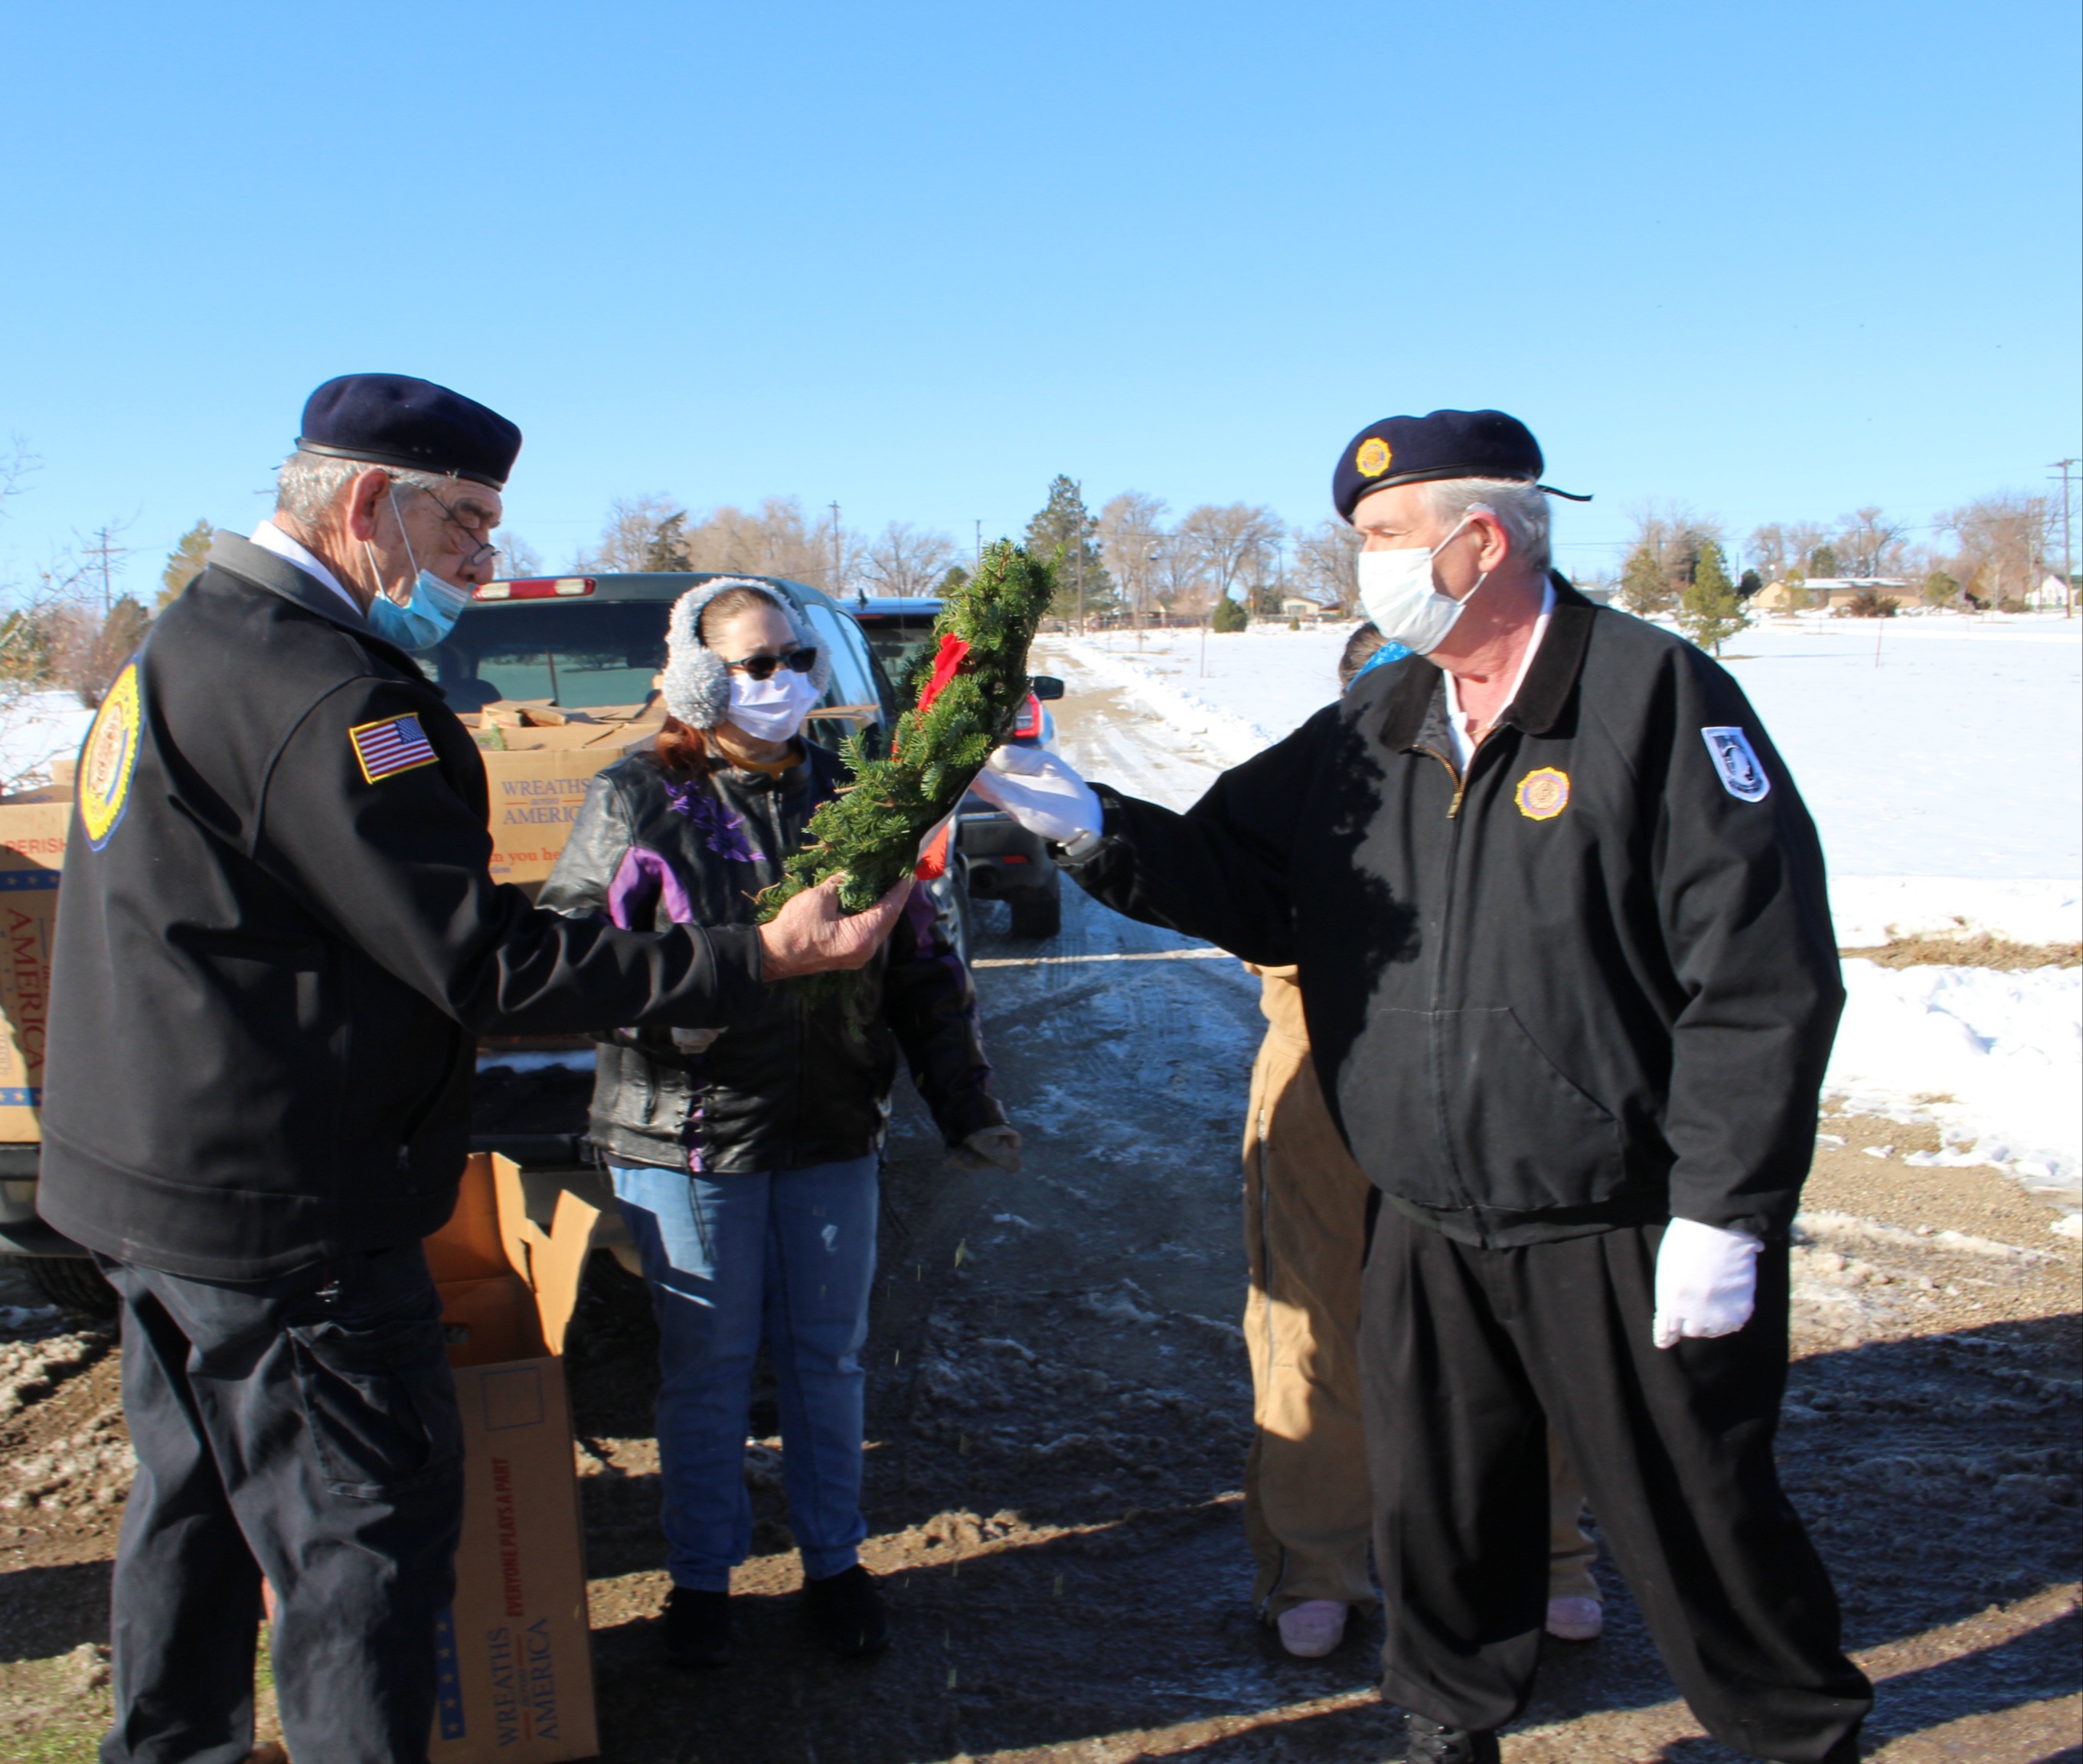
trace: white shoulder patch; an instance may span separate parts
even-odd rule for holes
[[[1772,785],[1744,730],[1739,726],[1708,726],[1701,730],[1713,762],[1726,791],[1741,801],[1756,802],[1766,797]]]

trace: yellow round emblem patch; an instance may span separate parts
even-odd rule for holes
[[[1360,445],[1355,455],[1354,462],[1356,469],[1363,477],[1376,477],[1386,472],[1392,460],[1392,451],[1388,444],[1379,437],[1370,437]]]
[[[77,776],[77,806],[91,847],[97,851],[104,846],[122,819],[137,758],[142,731],[142,701],[137,665],[134,661],[125,666],[107,693],[92,724],[82,753]]]
[[[1515,792],[1515,802],[1522,814],[1531,819],[1546,820],[1559,815],[1569,803],[1571,782],[1565,772],[1550,767],[1532,770],[1519,781]]]

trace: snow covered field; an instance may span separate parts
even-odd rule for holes
[[[74,755],[95,714],[81,705],[76,696],[68,691],[28,693],[0,713],[0,790],[23,789],[48,782],[50,764],[55,759]]]
[[[1967,929],[2034,944],[2083,939],[2083,631],[2062,618],[1930,616],[1882,620],[1777,620],[1739,635],[1723,658],[1752,699],[1815,814],[1832,867],[1832,893],[1840,945],[1869,948],[1897,937]],[[1950,1149],[1930,1161],[1997,1164],[2030,1185],[2083,1197],[2083,970],[2047,968],[2023,974],[1936,965],[1892,970],[1858,959],[1844,964],[1849,1001],[1829,1075],[1829,1089],[1865,1111],[1941,1123]],[[1114,686],[1166,725],[1172,754],[1138,755],[1133,748],[1167,745],[1124,730],[1093,774],[1184,806],[1215,770],[1261,751],[1333,697],[1335,663],[1350,625],[1291,632],[1278,627],[1206,637],[1191,631],[1053,641],[1046,653],[1093,685]]]

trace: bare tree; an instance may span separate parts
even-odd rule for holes
[[[1791,523],[1785,529],[1788,569],[1806,576],[1836,574],[1835,567],[1827,569],[1816,568],[1817,553],[1829,547],[1829,530],[1811,521]]]
[[[1102,560],[1112,579],[1125,587],[1137,617],[1146,616],[1158,590],[1159,557],[1166,535],[1162,519],[1168,507],[1164,499],[1135,492],[1126,492],[1110,499],[1098,515],[1097,535]]]
[[[932,594],[957,554],[953,539],[944,532],[916,527],[906,522],[892,522],[866,549],[860,559],[860,577],[868,594],[919,598]]]
[[[594,545],[573,559],[573,573],[635,573],[647,570],[661,528],[677,517],[684,523],[687,510],[677,499],[661,493],[630,497],[612,499],[607,520]]]
[[[1303,594],[1349,615],[1356,609],[1358,598],[1357,560],[1362,542],[1358,531],[1341,520],[1326,517],[1312,529],[1295,531],[1294,582]]]
[[[502,533],[498,548],[497,570],[501,578],[514,579],[539,576],[543,568],[541,555],[529,542],[514,532]]]
[[[1908,530],[1906,523],[1889,518],[1878,506],[1867,506],[1841,518],[1836,542],[1836,551],[1846,576],[1868,580],[1890,573],[1899,566],[1903,539]]]
[[[1180,530],[1161,535],[1154,547],[1155,556],[1148,560],[1153,594],[1168,615],[1179,613],[1196,617],[1205,615],[1213,602],[1211,579],[1199,548]]]
[[[1938,515],[1935,523],[1938,531],[1951,535],[1958,549],[1946,569],[1976,599],[2003,610],[2024,610],[2028,593],[2037,586],[2043,569],[2047,514],[2047,499],[2008,491],[1984,497]]]
[[[1240,503],[1223,506],[1202,505],[1184,516],[1175,536],[1198,557],[1213,601],[1228,597],[1233,587],[1253,586],[1262,577],[1278,541],[1285,535],[1285,524],[1268,508]]]
[[[1783,579],[1788,565],[1789,548],[1786,530],[1777,522],[1761,525],[1753,530],[1744,546],[1748,561],[1768,582]]]

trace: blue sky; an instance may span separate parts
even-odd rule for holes
[[[1601,565],[1644,499],[1680,499],[1747,528],[1878,503],[1912,518],[1998,488],[2034,489],[2079,442],[2078,11],[2027,0],[1983,11],[1917,3],[1358,5],[734,6],[474,4],[372,10],[20,0],[0,61],[0,438],[18,434],[44,462],[0,531],[12,574],[102,520],[130,518],[137,587],[195,518],[250,526],[310,388],[345,370],[411,371],[453,385],[513,416],[529,437],[509,497],[509,524],[558,564],[596,531],[610,496],[662,489],[698,507],[792,493],[867,530],[897,518],[987,536],[1020,529],[1057,471],[1082,478],[1091,504],[1131,487],[1188,506],[1244,498],[1315,520],[1339,445],[1364,422],[1394,412],[1494,404],[1535,427],[1555,482],[1598,497],[1560,515],[1565,565]]]

